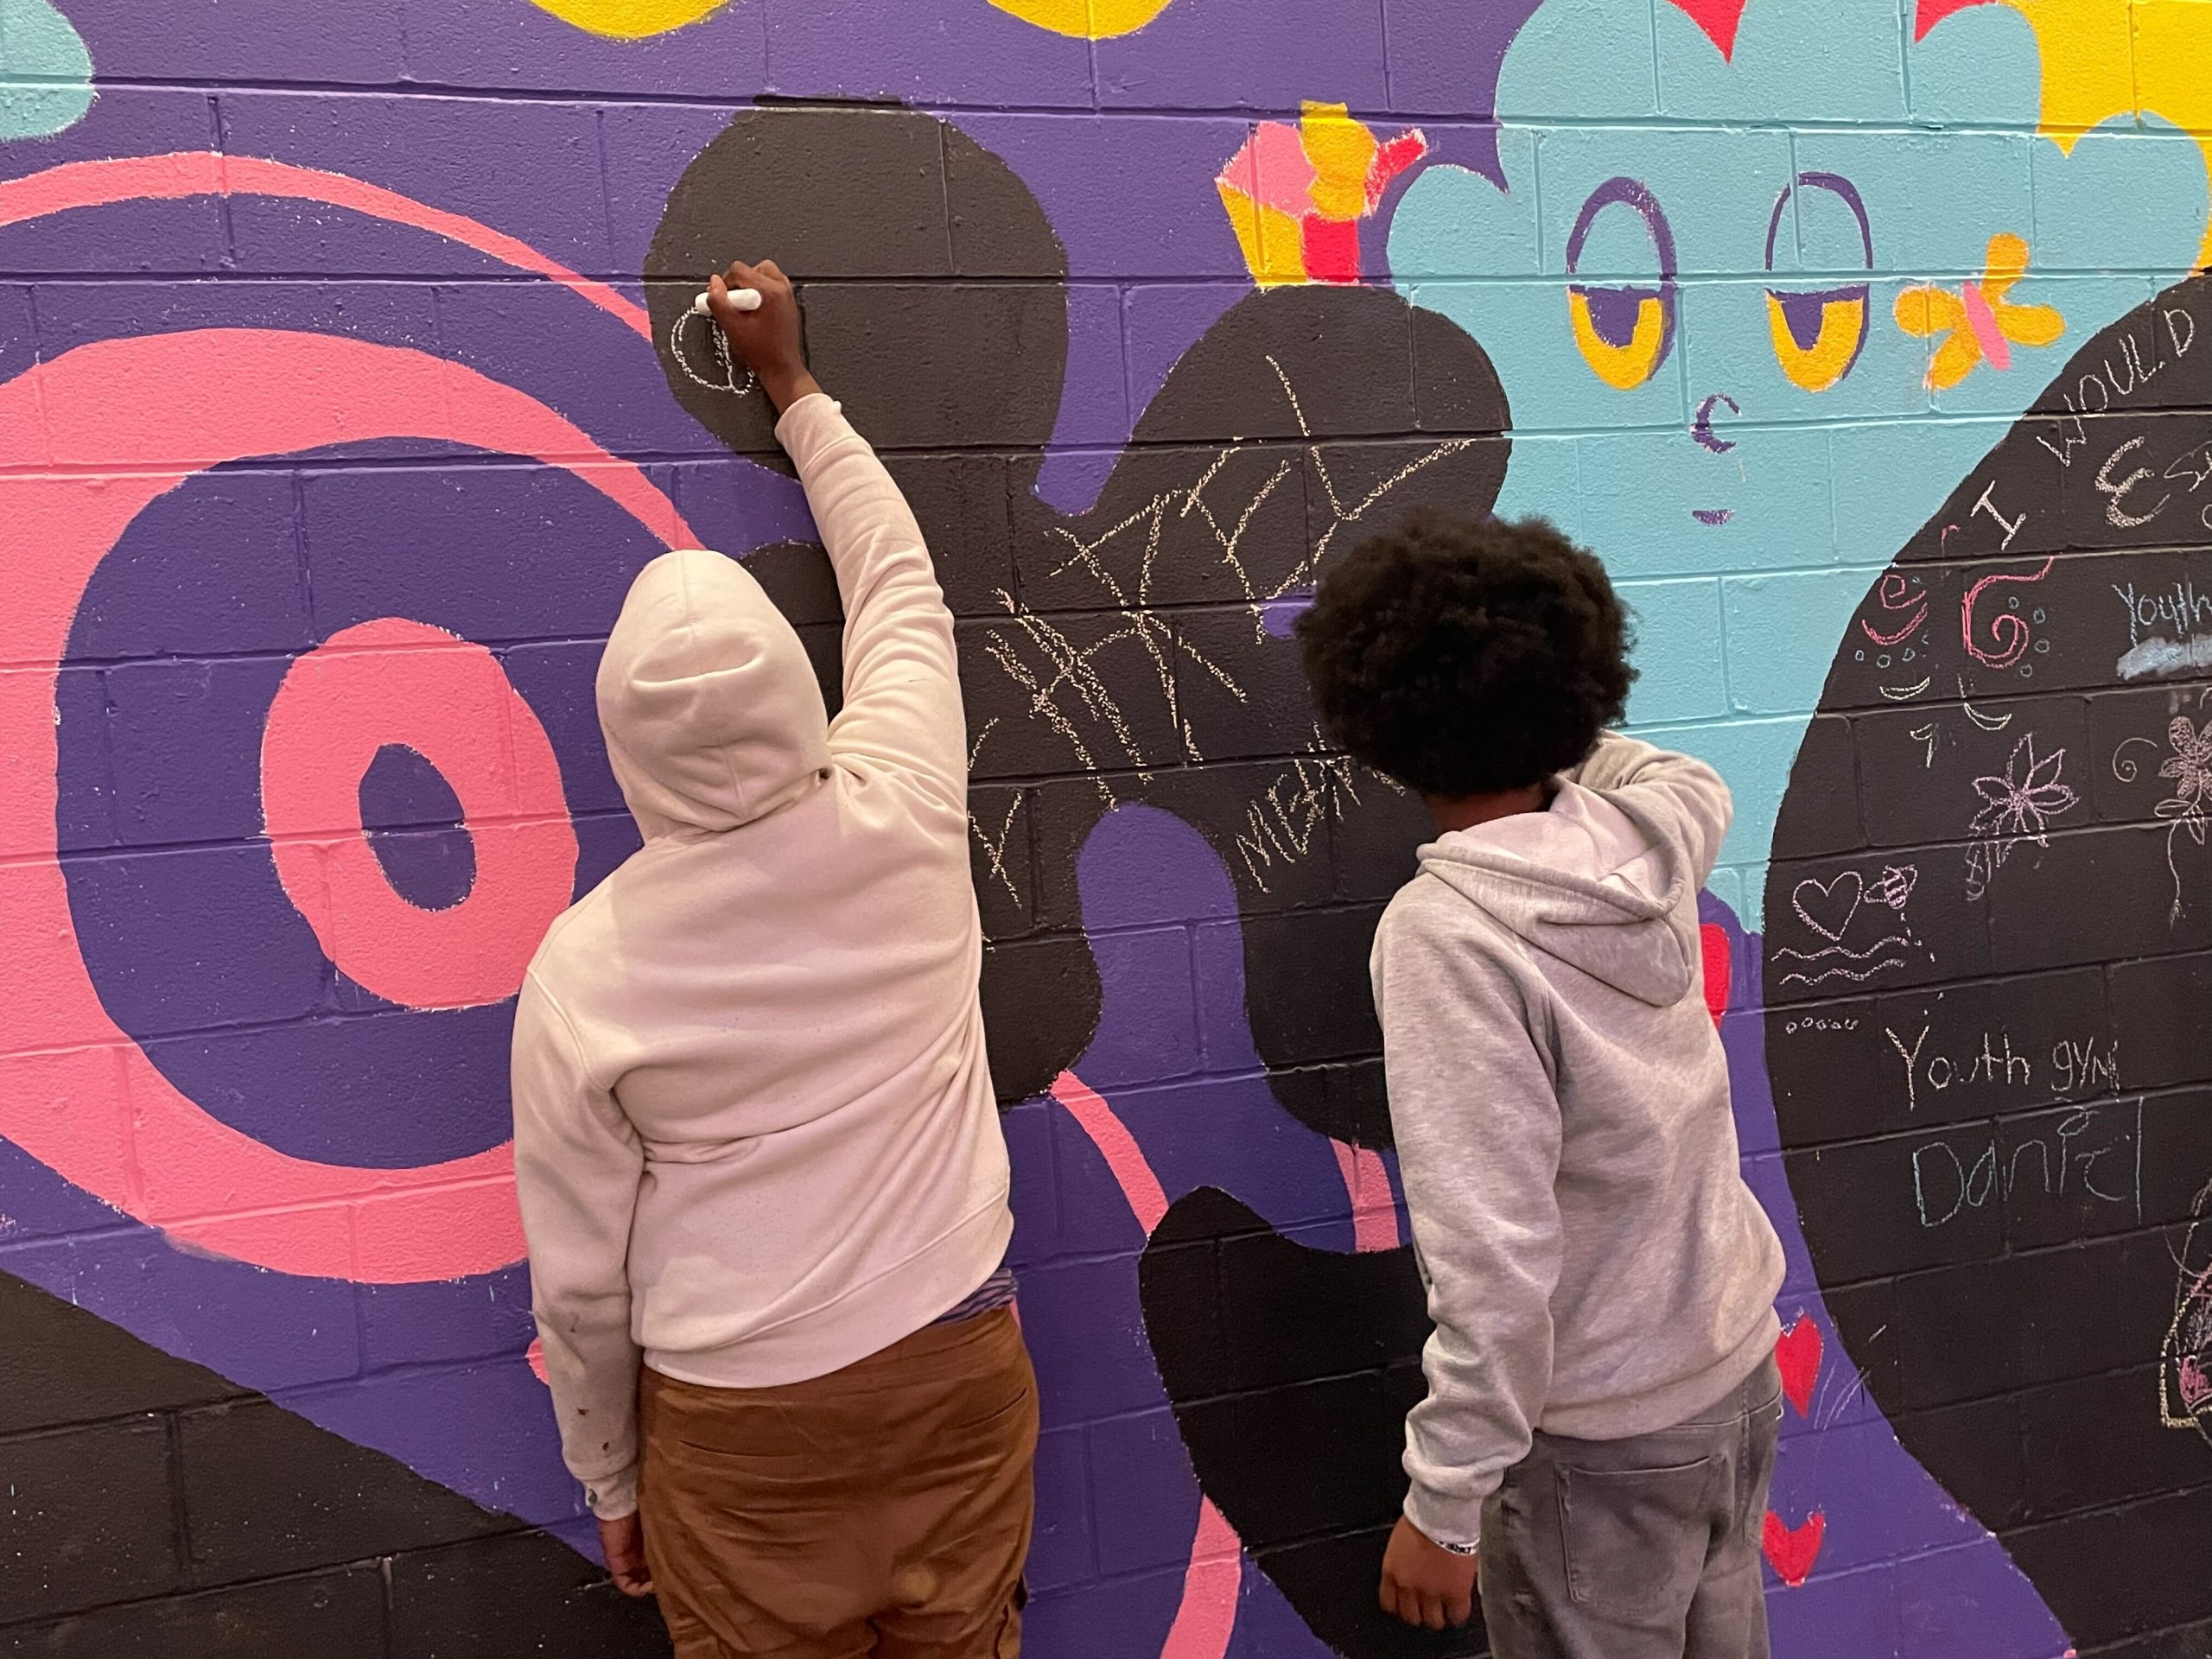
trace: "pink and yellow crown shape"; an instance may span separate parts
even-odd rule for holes
[[[1427,143],[1421,131],[1412,128],[1382,143],[1342,105],[1307,101],[1298,125],[1276,120],[1261,124],[1217,178],[1217,186],[1251,274],[1261,287],[1306,283],[1355,283],[1360,277],[1359,221],[1375,213],[1391,181],[1427,155]]]

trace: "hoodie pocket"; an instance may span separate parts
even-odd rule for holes
[[[1717,1466],[1711,1458],[1658,1468],[1581,1469],[1557,1466],[1562,1546],[1570,1598],[1596,1613],[1628,1622],[1677,1622],[1694,1595],[1711,1540],[1712,1489]]]

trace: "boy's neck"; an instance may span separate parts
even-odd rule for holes
[[[1511,790],[1456,798],[1423,796],[1440,835],[1469,829],[1504,817],[1548,810],[1549,786],[1541,783]]]

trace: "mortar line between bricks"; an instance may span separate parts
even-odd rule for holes
[[[197,1586],[197,1570],[193,1551],[189,1509],[185,1487],[181,1418],[179,1411],[173,1408],[162,1412],[164,1433],[166,1471],[171,1506],[172,1542],[179,1582],[188,1588]]]
[[[371,1569],[387,1558],[371,1556],[275,1573],[194,1586],[189,1588],[101,1602],[66,1613],[42,1613],[24,1617],[0,1617],[0,1632],[35,1631],[42,1627],[63,1625],[79,1618],[159,1605],[212,1599],[270,1585],[315,1580]]]
[[[1093,102],[979,102],[932,96],[805,94],[761,91],[726,99],[696,92],[567,86],[494,86],[416,79],[356,81],[244,76],[102,76],[103,89],[167,91],[220,98],[225,93],[334,99],[430,99],[493,105],[670,107],[735,114],[756,109],[800,111],[919,113],[944,117],[1061,118],[1092,122],[1122,119],[1212,124],[1299,118],[1300,99],[1205,105]],[[1443,129],[1674,131],[1726,135],[1794,131],[1903,137],[2077,137],[2095,130],[2101,123],[2004,122],[1979,118],[1962,120],[1886,117],[1874,123],[1840,118],[1751,115],[1724,121],[1656,114],[1587,116],[1562,112],[1508,120],[1433,110],[1401,109],[1356,99],[1349,112],[1366,121],[1405,121]],[[2131,134],[2139,142],[2182,142],[2200,138],[2211,128],[2171,125],[2158,131]],[[26,74],[16,78],[34,85],[38,78]]]

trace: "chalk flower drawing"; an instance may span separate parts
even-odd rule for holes
[[[2168,823],[2166,857],[2173,887],[2169,924],[2177,921],[2183,910],[2183,882],[2174,855],[2176,836],[2185,831],[2199,848],[2207,844],[2207,803],[2212,800],[2212,720],[2200,730],[2187,715],[2177,715],[2171,721],[2166,735],[2171,754],[2158,767],[2158,777],[2174,780],[2174,794],[2154,806],[2154,815]],[[2123,783],[2133,783],[2139,774],[2139,768],[2125,753],[2135,743],[2153,744],[2153,740],[2136,736],[2125,741],[2113,753],[2113,772]]]
[[[1967,854],[1967,896],[1980,899],[1994,874],[2020,842],[2031,841],[2039,847],[2046,846],[2049,821],[2071,809],[2079,798],[2072,788],[2059,780],[2064,757],[2063,747],[2038,759],[2035,752],[2033,733],[2024,734],[2014,747],[2003,775],[1976,778],[1974,786],[1986,803],[1970,823],[1970,831],[1979,839]]]

